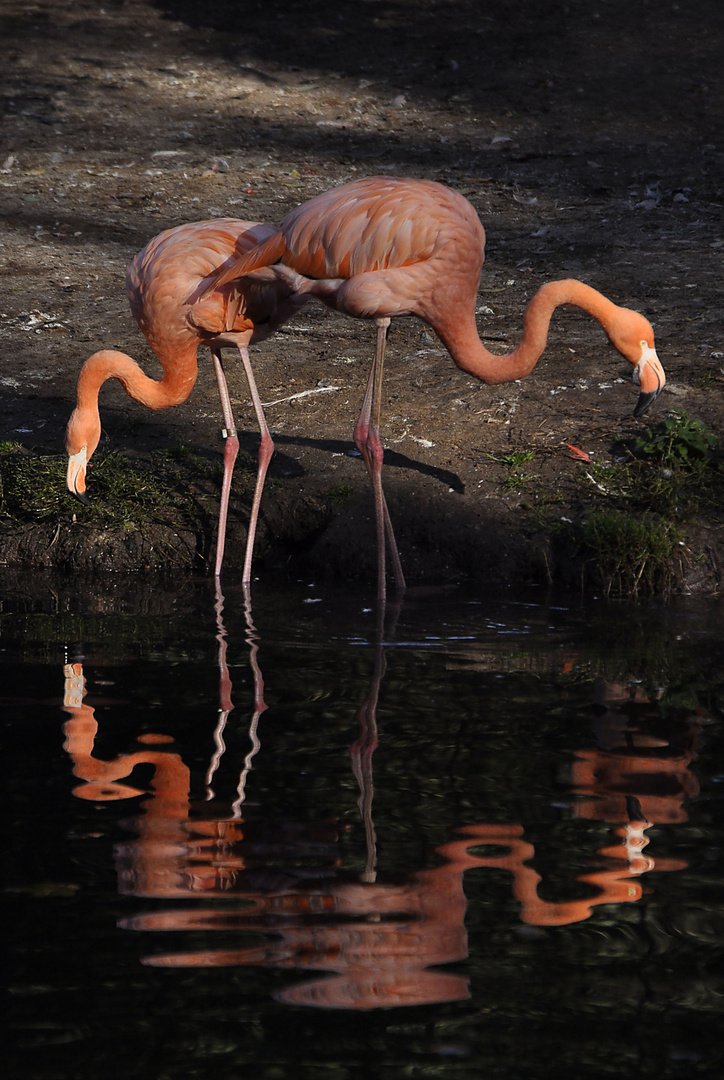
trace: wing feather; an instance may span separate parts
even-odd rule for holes
[[[430,260],[465,237],[467,247],[483,253],[484,232],[474,209],[463,196],[449,188],[431,181],[384,177],[370,177],[320,194],[295,209],[282,221],[276,234],[214,276],[206,292],[254,270],[281,260],[308,278],[348,278],[365,272],[406,266]]]

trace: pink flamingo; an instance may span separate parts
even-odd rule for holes
[[[111,349],[93,354],[82,366],[77,385],[77,404],[67,426],[66,444],[69,457],[67,476],[68,490],[86,503],[86,467],[98,444],[101,432],[98,399],[100,387],[109,377],[118,379],[130,397],[154,410],[185,402],[197,379],[197,349],[206,344],[212,353],[224,420],[225,451],[214,576],[220,576],[223,558],[230,487],[239,444],[221,357],[222,346],[237,346],[241,357],[261,435],[256,485],[248,529],[242,581],[249,582],[255,534],[265,475],[274,449],[248,355],[248,346],[271,335],[305,303],[307,296],[296,296],[288,285],[269,270],[203,295],[213,272],[230,257],[240,257],[274,233],[272,227],[229,218],[185,224],[158,234],[134,258],[127,271],[126,286],[132,313],[160,362],[164,372],[160,381],[148,377],[131,357]]]
[[[385,531],[388,539],[398,590],[405,584],[381,479],[383,452],[379,434],[384,353],[387,328],[393,316],[416,315],[436,330],[458,367],[487,383],[501,383],[527,377],[544,351],[552,312],[565,303],[582,308],[600,323],[613,345],[634,367],[634,378],[642,389],[634,414],[641,417],[665,384],[665,374],[656,354],[652,326],[640,313],[617,306],[591,287],[572,279],[546,283],[538,290],[525,311],[523,339],[509,355],[492,355],[480,341],[475,320],[476,299],[484,256],[485,232],[473,207],[462,195],[434,182],[373,176],[316,196],[287,215],[274,233],[250,252],[234,256],[213,276],[209,289],[220,287],[260,268],[269,266],[299,294],[316,296],[333,309],[355,317],[375,319],[377,326],[376,353],[354,437],[373,483],[377,527],[378,593],[385,596]]]

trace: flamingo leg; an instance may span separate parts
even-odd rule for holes
[[[246,345],[238,345],[240,352],[261,436],[258,458],[258,467],[256,483],[248,527],[242,582],[246,586],[251,580],[251,567],[255,537],[261,500],[268,466],[274,451],[274,445],[266,421],[261,400],[257,388]]]
[[[376,319],[377,329],[376,351],[361,410],[354,432],[355,443],[363,458],[372,482],[374,496],[377,538],[378,576],[378,599],[384,600],[386,596],[385,550],[385,534],[389,547],[398,591],[404,591],[406,586],[394,532],[382,485],[382,469],[384,453],[379,434],[381,411],[381,397],[387,329],[391,320],[386,317]]]
[[[224,420],[225,447],[224,452],[224,469],[219,514],[215,570],[215,578],[220,578],[224,552],[230,490],[236,458],[238,454],[239,443],[226,380],[221,359],[220,349],[211,349]]]

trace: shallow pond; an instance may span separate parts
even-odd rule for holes
[[[251,600],[240,587],[227,587],[223,598],[204,580],[170,591],[117,584],[92,596],[30,587],[8,591],[0,619],[0,664],[8,794],[4,841],[13,1077],[418,1077],[689,1077],[722,1075],[724,901],[723,824],[724,609],[682,598],[669,604],[589,603],[537,593],[488,599],[459,592],[412,594],[380,614],[366,594],[332,591],[305,581],[276,590],[258,582]]]

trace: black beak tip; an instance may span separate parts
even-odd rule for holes
[[[646,413],[651,405],[658,395],[658,390],[646,393],[641,393],[633,413],[634,418],[640,418]]]
[[[75,498],[80,502],[85,505],[90,505],[90,500],[85,492],[81,492],[73,490],[72,493]]]

